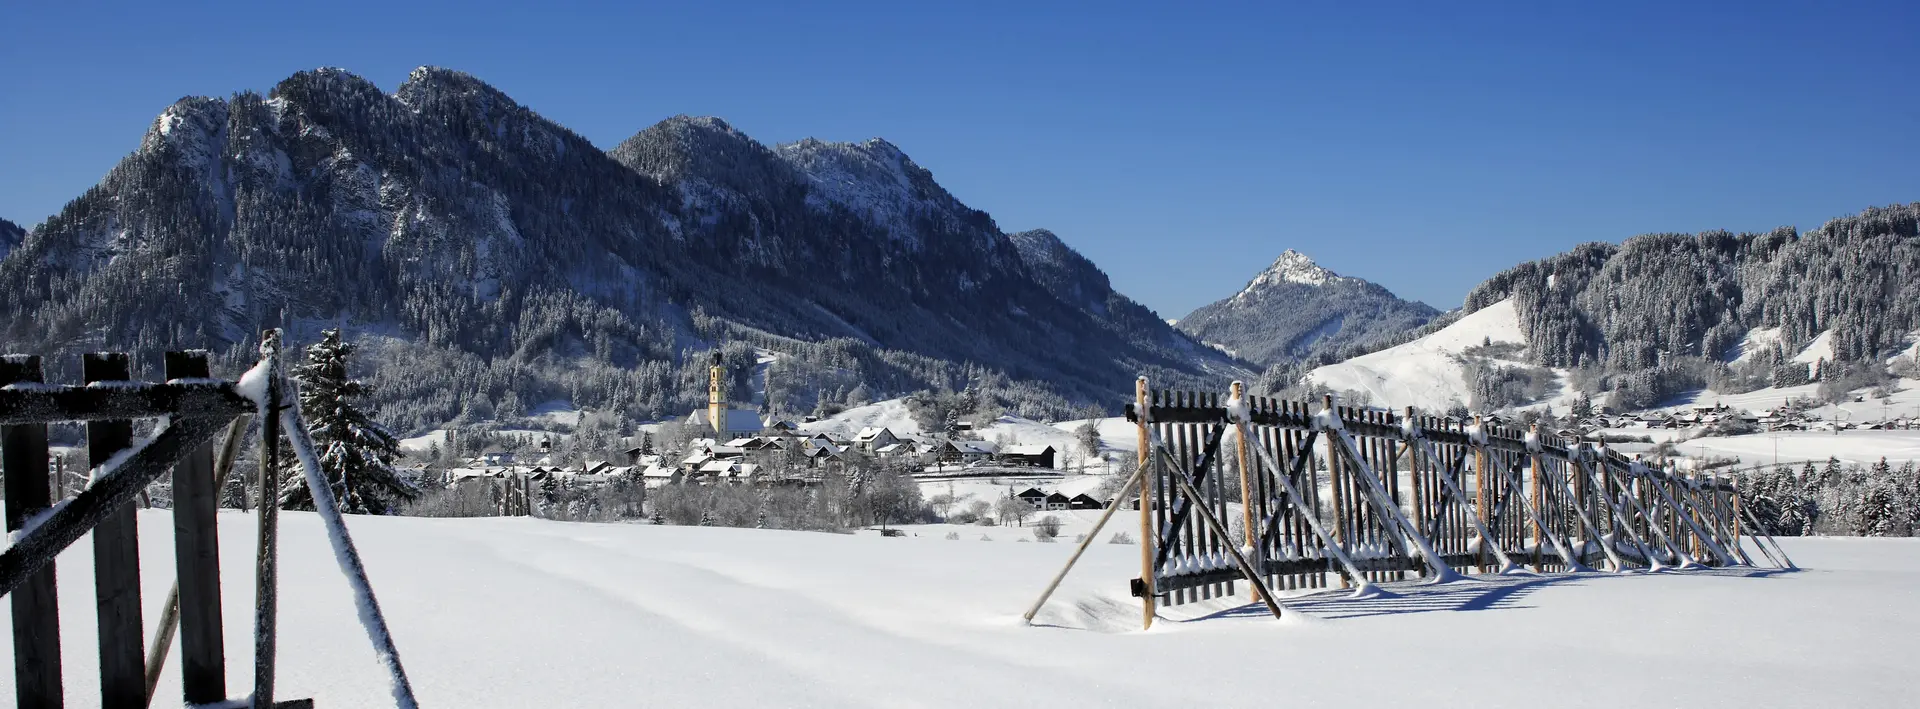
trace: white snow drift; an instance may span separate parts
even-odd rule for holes
[[[422,706],[467,708],[553,706],[788,707],[1192,707],[1271,700],[1297,706],[1606,707],[1904,706],[1911,701],[1910,668],[1920,653],[1920,610],[1910,600],[1920,573],[1920,542],[1903,539],[1783,539],[1806,572],[1774,575],[1731,573],[1502,578],[1435,587],[1387,585],[1391,595],[1354,601],[1331,593],[1286,599],[1290,619],[1280,622],[1225,604],[1177,607],[1153,631],[1142,632],[1125,581],[1138,570],[1138,547],[1097,544],[1030,628],[1017,616],[1072,548],[1065,544],[1016,544],[716,528],[560,523],[519,518],[443,519],[351,517],[353,528]],[[287,512],[283,517],[279,695],[314,698],[324,707],[391,707],[385,681],[315,515]],[[89,545],[82,542],[59,560],[68,706],[93,706],[97,699]],[[231,694],[243,695],[249,670],[251,516],[221,514]],[[148,623],[170,582],[170,517],[159,511],[140,514]],[[178,706],[178,667],[170,667],[155,706]],[[10,693],[13,673],[0,673],[0,697]]]

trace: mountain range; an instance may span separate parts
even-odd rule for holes
[[[799,376],[852,379],[876,394],[991,385],[1036,417],[1122,396],[1141,372],[1170,385],[1251,373],[1242,363],[1194,342],[1109,287],[1105,275],[1047,231],[1006,235],[988,214],[961,203],[900,149],[884,140],[763,145],[716,118],[671,117],[604,151],[469,74],[421,67],[390,95],[345,70],[299,72],[262,94],[184,98],[161,113],[136,149],[96,185],[22,238],[0,265],[0,332],[14,348],[58,355],[96,349],[211,348],[243,362],[260,327],[287,326],[294,340],[310,340],[321,327],[345,326],[366,340],[377,386],[402,428],[486,415],[500,402],[560,400],[639,418],[669,415],[704,398],[703,351],[741,340],[794,358]],[[781,405],[806,408],[817,391]]]
[[[1868,362],[1905,346],[1920,321],[1920,204],[1871,209],[1806,232],[1654,234],[1583,246],[1494,275],[1446,315],[1359,278],[1338,275],[1289,249],[1237,293],[1170,323],[1112,288],[1106,274],[1048,230],[1004,232],[989,214],[962,203],[898,147],[883,140],[762,144],[717,118],[674,116],[604,150],[462,72],[421,67],[391,94],[341,69],[300,72],[262,94],[184,98],[162,111],[133,153],[57,214],[29,231],[0,219],[0,335],[11,349],[48,354],[54,379],[73,379],[79,351],[212,348],[231,371],[253,357],[251,342],[262,327],[288,327],[293,342],[312,342],[321,328],[344,327],[359,339],[381,419],[403,430],[517,415],[553,402],[636,420],[676,415],[704,400],[707,352],[720,352],[738,376],[770,359],[764,407],[795,412],[927,390],[973,390],[1028,418],[1064,417],[1090,402],[1113,408],[1143,373],[1158,385],[1208,388],[1267,369],[1266,385],[1289,386],[1309,367],[1397,345],[1497,303],[1510,301],[1530,364],[1582,373],[1579,384],[1633,403],[1688,386],[1746,386],[1815,375],[1786,361],[1785,348],[1826,335],[1838,363]],[[1781,350],[1730,362],[1727,352],[1766,329]],[[1515,372],[1484,366],[1474,391],[1512,390]]]

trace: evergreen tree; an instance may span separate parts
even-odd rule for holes
[[[338,330],[325,330],[321,341],[307,348],[307,362],[294,368],[293,379],[298,383],[299,404],[321,468],[343,513],[390,514],[398,502],[415,498],[418,490],[398,475],[391,462],[400,454],[396,437],[377,424],[354,404],[353,399],[368,394],[368,386],[348,376],[348,359],[355,347],[343,341]],[[284,506],[291,509],[313,509],[313,499],[295,460],[289,463],[296,468],[283,491]]]
[[[1593,410],[1592,403],[1585,393],[1579,393],[1571,405],[1569,416],[1576,421],[1581,421],[1590,418],[1593,414]]]

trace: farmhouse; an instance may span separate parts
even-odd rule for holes
[[[865,427],[855,437],[854,441],[869,453],[876,452],[878,448],[884,447],[898,442],[899,438],[888,429],[884,427]]]
[[[950,441],[956,461],[965,462],[972,462],[992,459],[997,447],[994,443],[983,441]]]
[[[1010,465],[1049,468],[1054,468],[1055,450],[1051,445],[1037,444],[1012,446],[1000,452],[995,456],[999,461]]]
[[[1074,510],[1097,509],[1103,509],[1107,504],[1087,494],[1083,493],[1074,496],[1068,500],[1068,508]]]

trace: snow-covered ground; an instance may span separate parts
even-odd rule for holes
[[[1125,580],[1138,572],[1138,547],[1096,544],[1030,628],[1018,616],[1072,549],[1067,544],[1012,544],[717,528],[562,523],[518,518],[350,518],[423,707],[558,706],[841,707],[1188,707],[1273,700],[1295,706],[1604,707],[1910,706],[1912,665],[1920,658],[1920,540],[1783,539],[1805,572],[1780,574],[1720,572],[1624,576],[1514,577],[1440,586],[1388,586],[1394,595],[1357,601],[1332,593],[1288,598],[1289,618],[1278,623],[1251,608],[1221,604],[1173,608],[1152,631],[1140,632]],[[279,696],[314,697],[324,707],[392,706],[316,516],[287,512],[283,517]],[[89,545],[82,542],[59,560],[68,706],[97,703]],[[251,602],[252,517],[222,513],[230,693],[243,695],[251,657],[247,618]],[[170,578],[170,520],[165,512],[140,513],[148,626]],[[155,706],[178,705],[177,665],[168,667]],[[0,673],[0,696],[10,692],[13,673]],[[11,644],[0,644],[0,661],[11,663]]]
[[[1884,458],[1896,466],[1907,460],[1920,461],[1920,430],[1902,431],[1851,430],[1837,433],[1812,431],[1776,432],[1724,437],[1677,438],[1672,430],[1637,431],[1625,430],[1630,435],[1649,435],[1657,441],[1674,439],[1676,452],[1680,455],[1696,458],[1739,458],[1742,467],[1827,460],[1833,458],[1865,466]],[[1623,453],[1643,452],[1653,447],[1648,444],[1623,444],[1612,445]]]
[[[1517,345],[1523,348],[1510,358],[1497,360],[1513,366],[1529,366],[1524,360],[1525,337],[1511,298],[1473,312],[1439,330],[1410,342],[1312,370],[1305,377],[1339,391],[1360,391],[1369,394],[1373,405],[1398,410],[1411,405],[1431,411],[1443,411],[1453,404],[1471,404],[1471,389],[1459,357],[1466,349],[1488,343]],[[1551,397],[1553,401],[1570,400],[1571,392],[1562,391]],[[1564,372],[1556,372],[1564,389]]]

